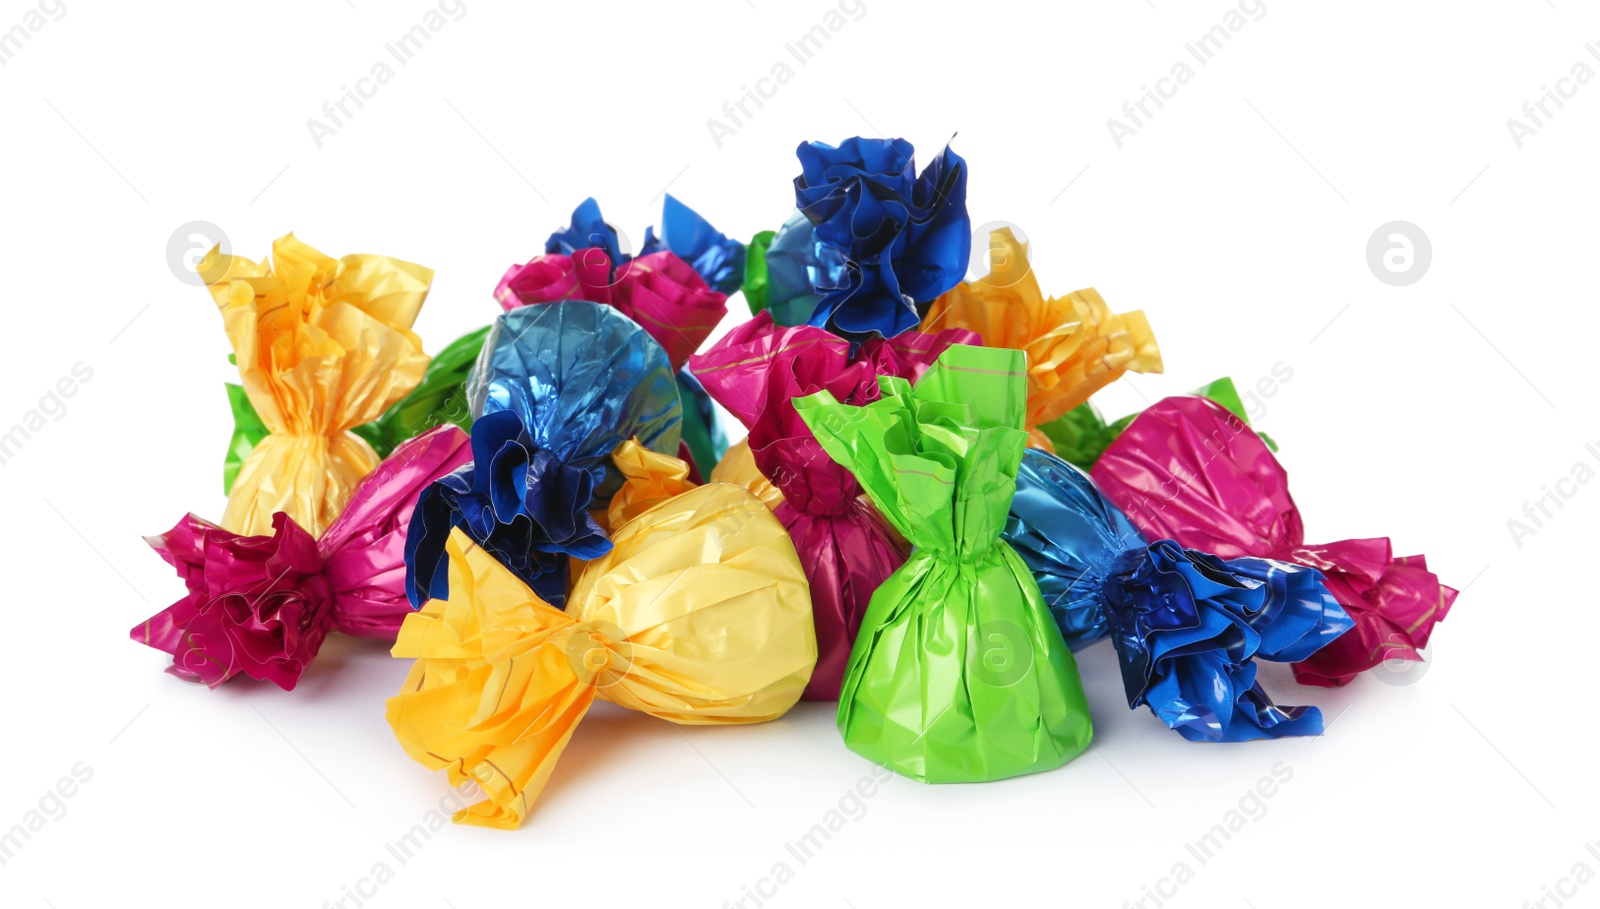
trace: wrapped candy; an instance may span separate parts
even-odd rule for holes
[[[699,381],[687,367],[676,371],[675,378],[684,415],[681,427],[681,451],[699,483],[721,461],[729,447],[729,440],[716,415],[712,399]]]
[[[1202,397],[1180,396],[1162,400],[1139,415],[1097,461],[1091,474],[1104,491],[1148,537],[1164,537],[1226,559],[1253,556],[1310,566],[1324,573],[1328,588],[1354,621],[1354,631],[1294,664],[1296,679],[1308,685],[1337,686],[1388,660],[1420,660],[1435,624],[1444,619],[1458,594],[1428,570],[1423,556],[1394,558],[1389,538],[1349,540],[1318,546],[1306,546],[1301,518],[1287,487],[1287,475],[1266,444],[1242,420],[1217,403]]]
[[[475,778],[487,794],[486,800],[454,815],[457,822],[513,830],[526,817],[580,720],[597,697],[680,724],[701,725],[752,723],[775,719],[797,702],[816,660],[806,583],[791,540],[769,510],[743,489],[715,483],[668,497],[614,529],[612,549],[585,567],[564,613],[548,604],[458,528],[447,543],[451,597],[433,600],[406,620],[392,654],[416,660],[400,694],[388,700],[387,719],[406,752],[429,769],[447,769],[453,786]]]
[[[927,782],[964,782],[996,779],[1058,767],[1088,748],[1093,731],[1075,662],[1051,621],[1031,573],[1011,546],[1001,540],[1026,439],[1023,429],[1025,358],[1020,351],[952,345],[914,386],[898,377],[879,377],[881,398],[864,406],[845,405],[826,389],[794,403],[830,457],[853,471],[881,512],[914,545],[910,558],[874,592],[854,647],[839,698],[838,723],[847,747],[897,772]]]
[[[1284,662],[1303,659],[1339,640],[1352,624],[1313,568],[1253,558],[1225,561],[1164,539],[1150,545],[1082,471],[1041,450],[1025,452],[1004,536],[1035,575],[1063,638],[1074,651],[1110,634],[1116,646],[1130,708],[1145,704],[1170,727],[1192,741],[1233,741],[1321,733],[1321,715],[1314,707],[1277,707],[1256,681],[1255,658]]]
[[[692,209],[668,193],[664,195],[662,233],[658,238],[648,226],[641,254],[647,255],[664,250],[670,251],[693,268],[713,290],[726,296],[742,286],[746,259],[744,245],[724,235]]]
[[[803,171],[794,179],[796,206],[814,228],[811,283],[819,297],[809,323],[860,341],[873,333],[891,338],[917,327],[920,317],[916,304],[929,302],[958,284],[968,268],[971,247],[970,222],[966,208],[967,163],[948,146],[918,175],[915,169],[913,146],[908,141],[851,137],[836,148],[821,142],[802,143],[796,151]],[[766,258],[770,270],[773,258],[770,249]]]
[[[777,324],[787,326],[808,324],[821,298],[815,287],[816,276],[840,272],[845,264],[841,253],[833,247],[817,243],[814,238],[815,227],[797,210],[777,231],[758,234],[747,249],[746,279],[742,289],[753,315],[769,311]]]
[[[1112,423],[1107,422],[1092,402],[1085,402],[1057,420],[1039,426],[1038,430],[1049,439],[1057,456],[1084,470],[1090,470],[1100,455],[1139,414],[1130,414]],[[1246,408],[1231,378],[1223,377],[1193,391],[1194,395],[1210,398],[1225,407],[1247,425],[1251,423]],[[1264,433],[1258,433],[1265,444],[1275,453],[1278,449],[1277,443]]]
[[[525,264],[510,267],[495,290],[496,298],[506,310],[526,305],[576,299],[612,305],[640,324],[667,351],[684,403],[683,435],[684,453],[706,474],[726,447],[703,391],[682,368],[726,314],[726,287],[738,288],[743,271],[744,246],[727,238],[669,194],[664,207],[664,235],[658,238],[648,230],[643,254],[635,258],[622,251],[616,231],[605,224],[593,199],[585,200],[574,213],[572,226],[551,236],[546,253]]]
[[[1145,541],[1125,515],[1103,497],[1081,472],[1040,449],[1028,448],[1022,459],[1003,539],[1017,551],[1039,585],[1042,597],[1070,649],[1075,652],[1106,637],[1109,629],[1103,590],[1109,567],[1122,553],[1144,547]]]
[[[385,457],[400,444],[437,426],[451,424],[470,431],[472,419],[465,396],[466,381],[489,332],[487,325],[451,342],[432,358],[419,384],[374,421],[355,427],[354,432],[369,442],[380,455]]]
[[[575,256],[543,255],[526,264],[510,268],[496,289],[496,297],[508,311],[519,306],[576,299],[613,305],[643,327],[666,350],[675,370],[681,367],[726,314],[726,295],[710,289],[692,267],[668,250],[633,258],[610,278],[610,265],[600,250],[584,250]]]
[[[452,527],[461,527],[549,603],[562,605],[567,587],[567,556],[593,560],[610,546],[588,509],[602,509],[622,479],[610,465],[610,453],[625,440],[636,437],[651,451],[677,452],[681,407],[664,350],[642,328],[611,307],[583,300],[515,308],[496,319],[467,385],[467,401],[474,418],[472,441],[473,462],[431,484],[421,493],[407,542],[407,592],[413,604],[449,596],[444,551]]]
[[[871,339],[852,356],[850,342],[810,325],[779,329],[765,312],[729,333],[708,351],[692,358],[692,369],[710,394],[750,429],[749,448],[760,475],[770,479],[784,500],[773,509],[794,540],[810,581],[819,650],[818,664],[805,697],[816,700],[836,699],[850,649],[872,591],[905,559],[906,551],[871,505],[861,500],[861,487],[847,467],[833,462],[795,411],[793,398],[826,389],[839,400],[855,404],[876,401],[880,374],[916,379],[949,344],[972,339],[971,333],[953,332],[935,336],[915,333],[890,340]]]
[[[574,256],[542,255],[526,264],[509,268],[496,290],[496,297],[507,311],[525,305],[575,299],[613,305],[643,327],[666,350],[675,370],[681,367],[726,314],[726,295],[710,289],[692,267],[668,250],[633,258],[610,278],[611,266],[600,250],[584,250]]]
[[[400,444],[433,428],[447,423],[470,429],[471,419],[464,398],[465,380],[482,346],[489,327],[485,326],[453,341],[430,360],[420,382],[376,419],[351,430],[369,443],[380,458],[386,458]],[[242,386],[225,382],[235,424],[224,466],[224,494],[230,492],[238,469],[257,443],[269,433],[252,406]]]
[[[1028,356],[1028,395],[1026,423],[1031,445],[1053,451],[1052,441],[1038,428],[1065,415],[1127,372],[1160,373],[1163,367],[1157,344],[1142,311],[1114,314],[1094,289],[1081,290],[1060,298],[1044,298],[1028,261],[1026,244],[1019,242],[1008,227],[991,233],[991,273],[955,287],[932,303],[921,325],[923,332],[960,328],[976,331],[986,346],[1024,350]]]
[[[750,449],[748,437],[730,446],[711,474],[710,481],[728,483],[744,487],[775,511],[784,503],[783,492],[762,474]]]
[[[631,253],[623,249],[618,231],[605,222],[596,199],[589,197],[584,200],[574,209],[568,227],[553,232],[547,240],[545,253],[571,256],[586,250],[598,250],[604,253],[608,266],[625,262],[631,257]]]
[[[433,272],[420,266],[381,256],[353,255],[335,261],[287,234],[274,242],[272,260],[258,263],[212,250],[198,268],[201,274],[219,276],[208,288],[221,311],[246,394],[269,434],[253,447],[237,471],[221,526],[241,535],[265,534],[282,511],[315,538],[339,515],[357,484],[380,460],[370,444],[349,430],[374,419],[419,382],[429,360],[410,328],[429,290]]]
[[[275,514],[272,535],[243,536],[189,514],[169,532],[146,540],[185,579],[187,595],[131,630],[132,639],[173,655],[172,673],[216,687],[239,673],[291,690],[330,631],[392,641],[411,608],[404,591],[406,533],[419,489],[467,461],[467,434],[455,426],[444,426],[402,444],[359,483],[344,510],[318,539],[283,512]]]
[[[1321,712],[1315,707],[1281,707],[1274,705],[1256,680],[1256,658],[1280,662],[1302,661],[1350,630],[1350,619],[1328,593],[1316,571],[1277,561],[1247,558],[1228,561],[1181,547],[1172,540],[1160,540],[1120,561],[1105,587],[1108,613],[1130,708],[1144,704],[1167,725],[1191,741],[1235,742],[1292,735],[1321,735]]]

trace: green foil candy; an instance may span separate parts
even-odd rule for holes
[[[746,247],[746,260],[741,290],[749,307],[752,316],[759,314],[767,307],[768,270],[766,262],[767,253],[777,233],[769,230],[757,233]]]
[[[849,748],[902,774],[926,782],[966,782],[999,779],[1058,767],[1087,749],[1093,736],[1090,715],[1074,659],[1053,623],[1033,577],[1016,552],[1001,539],[1028,435],[1022,430],[1026,401],[1025,356],[1021,351],[955,345],[912,387],[904,379],[879,377],[880,401],[860,407],[841,404],[826,390],[794,401],[798,411],[832,459],[852,470],[878,509],[915,547],[911,555],[873,594],[851,654],[838,706],[838,725]]]

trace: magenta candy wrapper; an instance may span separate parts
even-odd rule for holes
[[[466,432],[447,424],[402,444],[359,484],[345,509],[318,541],[282,512],[273,517],[274,534],[244,537],[190,514],[165,533],[146,540],[186,583],[187,595],[131,630],[131,638],[173,655],[172,673],[216,687],[239,673],[292,690],[329,631],[393,641],[410,606],[405,593],[404,539],[420,489],[471,460]]]
[[[1196,395],[1166,398],[1139,415],[1096,462],[1090,474],[1107,496],[1151,539],[1173,538],[1181,545],[1229,559],[1252,556],[1306,565],[1322,571],[1327,587],[1355,622],[1354,629],[1307,659],[1293,665],[1298,681],[1327,687],[1345,684],[1358,674],[1390,660],[1419,660],[1435,625],[1446,616],[1458,593],[1428,571],[1423,556],[1394,558],[1388,538],[1353,539],[1319,546],[1306,546],[1301,516],[1288,489],[1288,475],[1266,444],[1241,419],[1216,402]]]

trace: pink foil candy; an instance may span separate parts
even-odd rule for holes
[[[496,298],[507,311],[519,306],[578,299],[615,306],[641,326],[664,348],[674,371],[680,370],[726,314],[726,295],[710,288],[693,267],[673,253],[665,250],[631,259],[611,274],[611,263],[603,249],[595,248],[576,251],[573,255],[547,254],[509,269],[496,289]]]
[[[791,535],[810,584],[819,656],[804,698],[836,701],[852,645],[872,593],[906,558],[907,550],[872,506],[862,498],[863,490],[850,471],[832,460],[793,409],[792,399],[826,389],[842,402],[861,405],[878,399],[877,376],[897,376],[915,381],[951,343],[978,344],[977,335],[961,329],[930,334],[906,333],[889,340],[870,339],[851,358],[849,341],[814,326],[778,327],[765,311],[732,331],[705,353],[691,357],[691,368],[708,393],[750,429],[749,444],[756,466],[785,496],[774,512]]]
[[[1306,546],[1301,517],[1289,492],[1287,475],[1269,448],[1240,418],[1209,399],[1195,396],[1168,397],[1139,415],[1097,461],[1090,474],[1103,491],[1151,540],[1165,539],[1227,559],[1249,556],[1268,558],[1314,567],[1323,573],[1327,588],[1355,621],[1353,629],[1293,668],[1300,683],[1330,687],[1346,684],[1358,674],[1390,660],[1420,661],[1434,626],[1445,618],[1458,594],[1428,570],[1423,556],[1393,558],[1389,538],[1354,539],[1318,546]]]
[[[448,424],[403,443],[358,485],[349,503],[318,541],[281,511],[273,516],[273,535],[241,536],[190,514],[166,533],[146,540],[184,578],[188,594],[130,631],[131,638],[173,655],[172,673],[216,687],[239,673],[292,690],[330,631],[393,641],[410,606],[405,593],[404,540],[420,489],[471,460],[467,433]]]

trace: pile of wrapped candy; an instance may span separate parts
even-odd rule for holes
[[[947,146],[919,173],[904,139],[801,144],[793,215],[777,230],[733,241],[672,196],[636,256],[588,199],[529,262],[510,267],[493,290],[501,314],[430,358],[411,328],[430,290],[430,269],[378,255],[331,258],[287,235],[262,263],[214,252],[201,265],[233,349],[241,384],[227,387],[236,426],[223,466],[228,502],[219,524],[190,514],[149,543],[182,577],[188,594],[132,630],[133,639],[171,654],[173,673],[214,687],[242,675],[292,689],[332,631],[393,641],[393,656],[414,661],[386,716],[403,750],[419,763],[480,784],[485,797],[455,820],[509,829],[521,823],[596,697],[682,725],[774,721],[802,699],[834,701],[845,746],[904,775],[931,783],[991,780],[1060,767],[1090,746],[1093,726],[1073,652],[1110,640],[1128,700],[1194,743],[1321,734],[1317,707],[1278,705],[1257,680],[1258,660],[1288,663],[1301,684],[1336,687],[1390,660],[1416,660],[1457,596],[1418,557],[1394,557],[1387,537],[1309,545],[1274,444],[1252,430],[1227,379],[1108,424],[1088,399],[1127,372],[1161,372],[1162,358],[1143,312],[1116,313],[1093,289],[1046,297],[1014,232],[992,233],[988,274],[965,282],[974,241],[966,207],[967,163]],[[753,317],[707,344],[737,292]],[[712,401],[749,430],[730,448]]]

